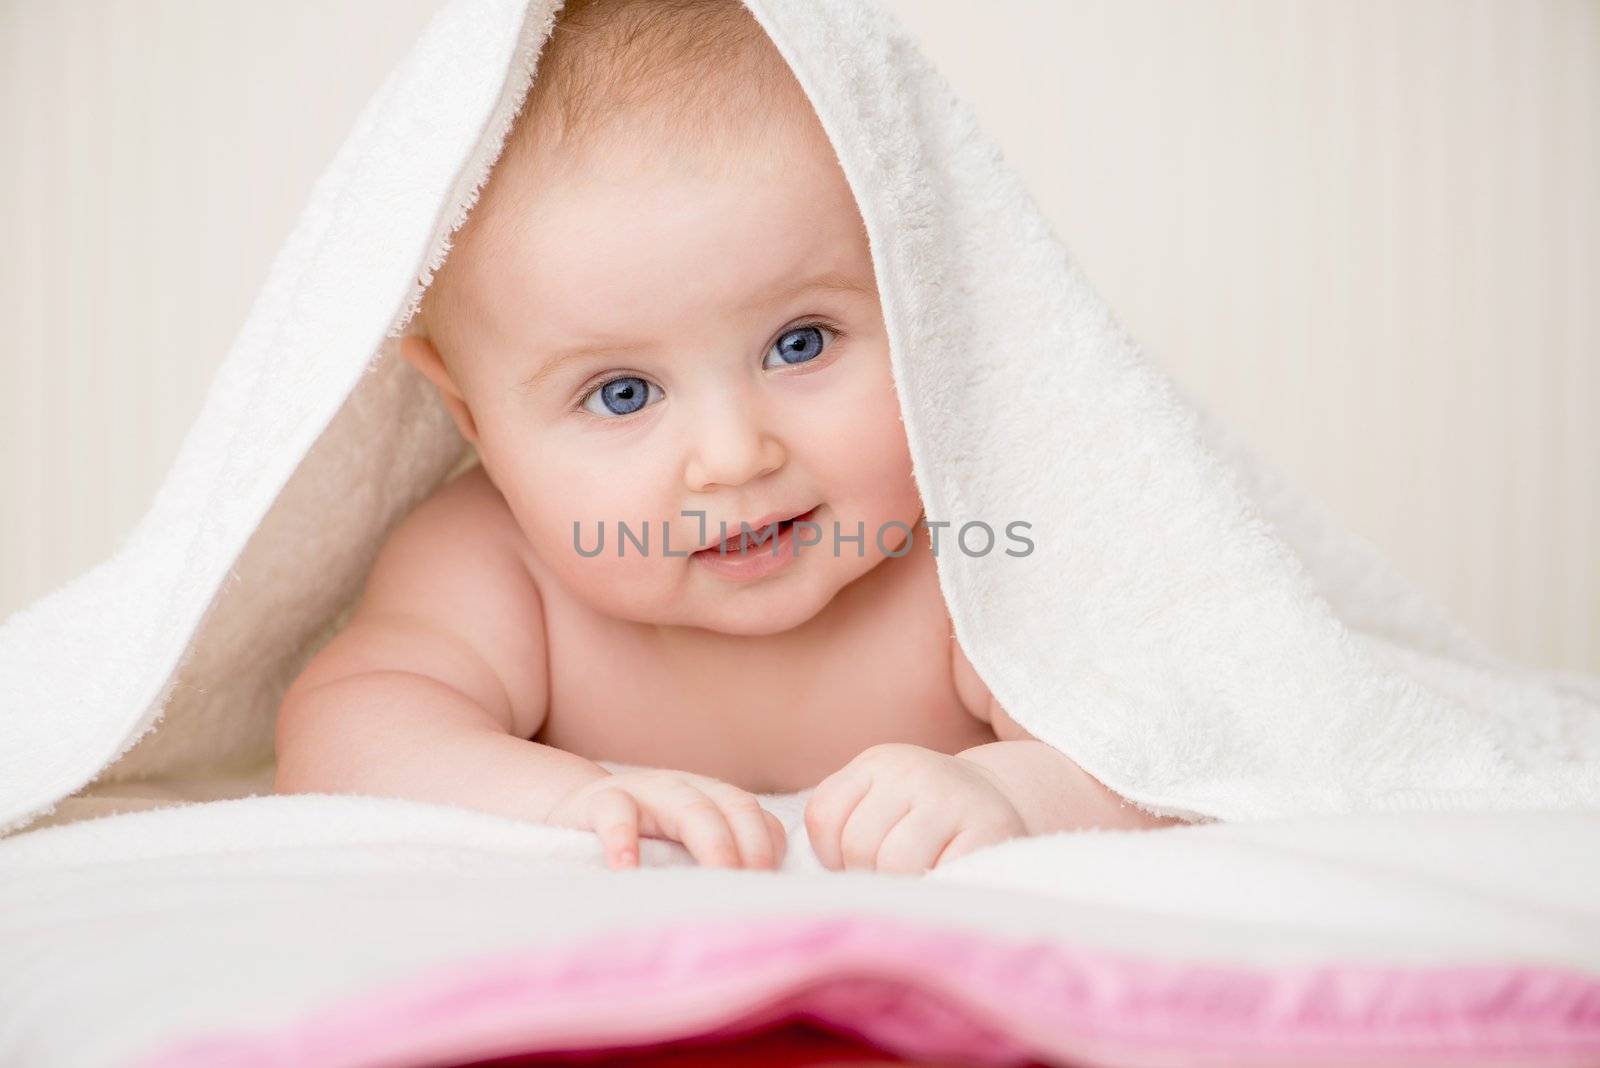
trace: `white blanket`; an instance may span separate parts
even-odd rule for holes
[[[959,641],[1012,718],[1119,792],[1152,810],[1224,820],[1379,809],[1533,808],[1600,804],[1600,682],[1521,669],[1490,654],[1176,392],[1121,331],[965,108],[881,10],[857,0],[761,0],[750,5],[795,71],[836,148],[868,228],[916,477],[930,519],[1031,522],[1035,551],[1020,559],[941,552],[937,569]],[[20,829],[92,781],[203,775],[269,761],[275,700],[352,597],[385,531],[454,467],[465,449],[423,379],[396,357],[394,339],[496,156],[553,15],[545,2],[465,0],[445,6],[374,98],[314,191],[148,513],[111,559],[6,621],[0,637],[0,829]]]
[[[1510,1011],[1518,999],[1486,985],[1478,998],[1505,1000],[1504,1046],[1494,1051],[1453,1001],[1437,1006],[1433,1024],[1408,1028],[1410,1061],[1381,1060],[1401,1012],[1379,996],[1366,1015],[1316,1023],[1321,1040],[1349,1029],[1343,1058],[1281,1044],[1265,1064],[1593,1064],[1600,1055],[1600,897],[1600,813],[1409,813],[1212,824],[1155,832],[1094,832],[1019,839],[970,854],[919,878],[816,871],[795,806],[771,798],[792,834],[784,873],[699,869],[677,843],[644,839],[639,871],[608,872],[593,835],[433,805],[377,798],[295,795],[192,804],[47,828],[0,845],[0,1064],[41,1067],[132,1065],[135,1058],[216,1034],[275,1034],[348,997],[462,962],[519,951],[538,952],[613,931],[667,932],[690,923],[842,916],[927,924],[999,938],[1137,954],[1170,964],[1218,962],[1249,968],[1288,1005],[1293,993],[1271,969],[1339,965],[1397,968],[1487,965],[1538,969],[1542,980],[1576,968],[1597,977],[1568,1019],[1586,1022],[1586,1045],[1563,1033],[1566,1057],[1532,1055],[1555,1031]],[[301,1047],[279,1060],[212,1057],[209,1066],[411,1064],[416,1060],[380,1060],[370,1038],[358,1058],[323,1060]],[[1077,1063],[1243,1064],[1237,1051],[1196,1048],[1177,1061],[1123,1059]],[[616,1031],[624,1033],[640,1007],[616,1006]],[[1533,990],[1520,999],[1551,1001],[1557,990]],[[1051,1038],[1072,1037],[1075,1028],[1062,1019]],[[1117,1008],[1118,991],[1105,989],[1106,1012]]]
[[[1021,887],[1071,897],[1099,877],[1096,910],[1131,894],[1148,918],[1229,900],[1216,859],[1251,856],[1256,833],[1232,821],[1286,820],[1252,906],[1198,936],[1211,949],[1248,956],[1256,940],[1233,925],[1271,915],[1296,930],[1337,914],[1351,943],[1400,956],[1414,930],[1432,954],[1473,944],[1497,959],[1535,957],[1597,967],[1594,911],[1573,896],[1574,879],[1597,877],[1595,808],[1600,808],[1600,679],[1523,669],[1491,654],[1190,401],[1124,335],[974,120],[898,27],[868,0],[747,0],[804,86],[838,154],[868,228],[916,478],[930,519],[1028,520],[1037,549],[1022,559],[939,554],[938,575],[962,647],[1013,719],[1149,810],[1227,823],[1141,836],[1058,836],[999,847],[954,866],[990,888]],[[0,833],[7,946],[59,981],[106,945],[104,922],[121,924],[95,1009],[123,1027],[103,1048],[176,1026],[176,1007],[115,1008],[147,968],[204,1002],[279,1015],[354,974],[324,965],[371,951],[380,927],[358,916],[358,871],[397,889],[430,865],[460,877],[435,899],[443,916],[598,846],[547,828],[512,827],[473,812],[380,799],[254,797],[270,790],[274,711],[285,686],[341,622],[386,531],[469,456],[427,383],[396,355],[395,340],[494,161],[553,18],[551,0],[450,0],[376,94],[312,193],[147,514],[110,559],[0,625]],[[1341,851],[1371,832],[1408,900],[1343,912],[1317,886],[1364,868],[1293,851],[1335,827]],[[285,872],[318,879],[340,921],[298,960],[264,964],[300,891],[275,896]],[[412,927],[388,928],[390,955],[364,959],[365,975],[491,936],[488,918],[430,929],[416,901]],[[828,875],[792,869],[778,878],[692,873],[748,904],[804,901]],[[0,1053],[99,1041],[41,1015]],[[189,971],[206,953],[253,962],[222,988]],[[904,908],[908,882],[838,884]],[[170,960],[136,928],[141,900],[154,911]],[[625,902],[653,901],[649,873],[615,892]],[[686,859],[677,845],[650,842],[645,863]],[[1018,910],[1018,925],[1086,914]],[[5,996],[27,998],[28,982],[8,967]],[[1522,872],[1490,869],[1506,849]],[[1564,912],[1540,920],[1541,894]]]

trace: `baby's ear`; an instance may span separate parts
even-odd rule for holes
[[[433,383],[462,436],[470,443],[477,444],[477,431],[474,419],[462,393],[455,383],[441,356],[429,338],[418,335],[404,335],[399,340],[400,353],[403,358]]]

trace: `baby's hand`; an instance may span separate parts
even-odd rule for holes
[[[805,823],[812,846],[820,862],[829,869],[872,870],[882,873],[917,874],[983,846],[1026,834],[1025,822],[988,769],[972,761],[911,744],[891,743],[872,746],[817,785],[805,809]]]
[[[609,868],[637,867],[639,835],[669,838],[682,843],[701,864],[713,867],[778,868],[787,845],[786,832],[778,818],[763,808],[752,793],[710,777],[675,770],[653,769],[624,770],[586,783],[558,802],[544,821],[556,825],[597,832],[604,846]]]

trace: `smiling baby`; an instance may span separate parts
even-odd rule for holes
[[[565,5],[503,155],[426,296],[400,352],[431,383],[480,462],[441,486],[388,535],[349,622],[309,663],[281,702],[276,790],[362,793],[438,802],[597,833],[612,867],[636,865],[639,835],[675,839],[707,866],[778,867],[786,832],[753,794],[812,790],[804,825],[820,862],[832,869],[914,873],[1008,837],[1087,827],[1148,827],[1168,823],[1125,802],[1004,714],[958,648],[936,578],[937,525],[924,515],[899,410],[866,230],[832,147],[787,65],[739,0],[599,0]]]

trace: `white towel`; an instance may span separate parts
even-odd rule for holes
[[[1121,794],[1152,810],[1220,821],[1396,809],[1594,807],[1600,803],[1600,681],[1523,669],[1490,654],[1175,389],[1118,326],[973,117],[885,12],[865,0],[747,0],[807,91],[837,152],[868,229],[917,482],[930,519],[1031,522],[1035,551],[1024,558],[940,553],[937,574],[961,645],[1011,717]],[[277,698],[350,604],[386,531],[459,463],[464,447],[426,382],[396,355],[395,339],[495,159],[554,17],[550,0],[455,0],[444,6],[363,112],[291,233],[149,511],[113,556],[0,626],[0,831],[18,832],[94,782],[202,783],[269,765]]]

